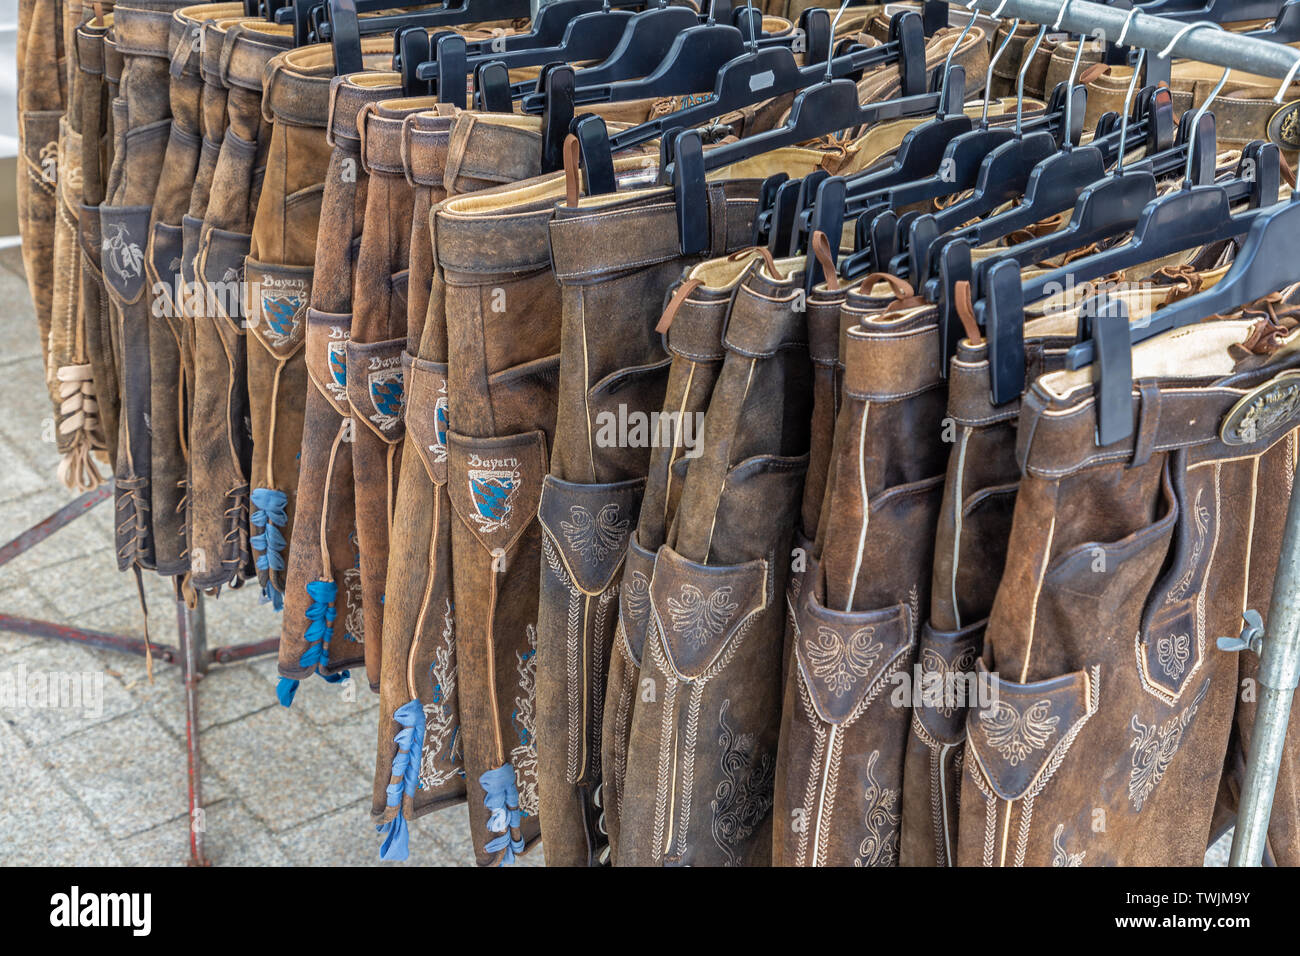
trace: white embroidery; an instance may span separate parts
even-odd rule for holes
[[[706,600],[699,588],[691,584],[682,584],[679,599],[669,598],[667,604],[671,615],[674,631],[680,634],[696,649],[704,646],[708,639],[721,633],[739,606],[729,600],[733,589],[729,586],[718,587]]]
[[[426,720],[426,733],[419,780],[422,789],[433,789],[451,780],[460,773],[462,744],[458,732],[457,714],[450,702],[456,698],[456,668],[454,638],[454,617],[450,600],[445,600],[444,621],[443,628],[430,670],[434,699],[423,707]]]
[[[871,626],[859,628],[846,640],[836,631],[823,625],[818,628],[816,640],[806,645],[813,675],[824,682],[836,697],[840,697],[850,690],[858,680],[867,676],[883,649],[883,643],[873,640],[875,628]]]
[[[1134,713],[1130,726],[1135,736],[1129,745],[1133,749],[1128,793],[1136,811],[1140,812],[1153,791],[1157,787],[1181,746],[1184,732],[1194,717],[1208,690],[1209,682],[1207,678],[1191,703],[1181,712],[1170,718],[1158,727],[1153,723],[1146,726]]]
[[[1077,853],[1068,853],[1063,845],[1064,824],[1058,824],[1055,830],[1052,842],[1053,848],[1052,867],[1081,867],[1087,851],[1081,851]]]
[[[561,521],[560,527],[570,547],[585,559],[600,561],[622,548],[630,523],[627,518],[619,519],[619,509],[618,504],[610,503],[601,508],[595,517],[587,508],[580,505],[572,505],[570,509],[570,521]]]
[[[1042,699],[1029,706],[1022,714],[1009,702],[1000,700],[990,709],[979,714],[980,724],[989,745],[993,747],[1014,767],[1034,751],[1042,749],[1055,732],[1060,717],[1050,716],[1051,704],[1048,699]]]
[[[534,625],[530,623],[527,627],[528,650],[522,653],[516,652],[520,693],[516,698],[512,720],[517,726],[520,742],[511,752],[511,761],[515,769],[521,810],[530,815],[535,815],[538,811],[537,766],[537,752],[535,730],[536,646],[537,639]]]

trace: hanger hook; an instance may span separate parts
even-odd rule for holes
[[[1122,26],[1118,37],[1116,41],[1116,46],[1123,46],[1126,35],[1134,19],[1141,11],[1139,7],[1133,7],[1129,12]]]
[[[984,102],[981,119],[981,125],[986,128],[988,124],[988,114],[990,103],[988,92],[993,77],[993,73],[997,63],[1012,41],[1019,26],[1020,18],[1014,18],[1006,37],[991,59],[987,70],[984,88]],[[998,11],[1005,7],[1008,0],[1003,0],[1002,4],[998,7]]]
[[[825,79],[827,82],[831,82],[833,69],[832,64],[834,53],[835,44],[834,39],[835,33],[835,29],[844,13],[852,0],[844,0],[839,9],[832,23],[830,31],[831,41],[827,61]]]
[[[1144,64],[1147,52],[1145,48],[1139,48],[1138,59],[1133,71],[1124,101],[1119,140],[1119,150],[1115,173],[1116,177],[1122,173],[1124,168],[1127,133],[1132,101],[1137,83]]]
[[[748,22],[751,30],[750,43],[751,53],[757,53],[758,49],[758,35],[760,31],[759,27],[754,23],[753,16],[754,9],[753,4],[753,0],[746,0],[746,4],[749,15]]]
[[[1065,110],[1063,148],[1068,151],[1073,145],[1071,136],[1072,126],[1073,100],[1073,90],[1082,55],[1085,40],[1083,35],[1078,35],[1076,42],[1076,52],[1073,59],[1067,82]],[[1065,0],[1062,6],[1062,12],[1069,1]]]
[[[951,65],[956,53],[979,18],[979,10],[975,8],[976,0],[971,0],[966,5],[968,9],[974,10],[970,20],[957,38],[945,60],[939,100],[941,110],[946,102],[949,76]]]
[[[1285,91],[1291,85],[1300,69],[1300,57],[1298,57],[1291,67],[1274,98],[1275,104],[1282,104]]]
[[[1033,59],[1046,35],[1048,27],[1044,24],[1040,27],[1032,46],[1024,56],[1017,80],[1017,99],[1015,132],[1017,136],[1022,136],[1022,127],[1024,88],[1027,73],[1031,65]]]
[[[1232,71],[1231,67],[1227,67],[1205,101],[1194,115],[1187,139],[1188,154],[1185,169],[1184,188],[1192,187],[1193,143],[1192,137],[1199,126],[1201,120],[1211,104],[1226,84]],[[1216,29],[1225,32],[1222,26],[1216,23],[1206,22],[1199,22],[1188,26],[1212,26]],[[1175,41],[1171,41],[1168,49],[1172,49]],[[1186,32],[1186,27],[1180,34]],[[1182,117],[1187,117],[1185,112]]]
[[[1224,29],[1221,25],[1213,21],[1203,20],[1193,22],[1185,25],[1177,31],[1165,48],[1157,53],[1157,56],[1163,59],[1169,57],[1175,46],[1181,38],[1191,31],[1199,27],[1212,27],[1221,31]]]
[[[1070,0],[1063,0],[1056,19],[1052,26],[1052,30],[1059,30],[1067,7]]]

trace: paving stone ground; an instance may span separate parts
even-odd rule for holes
[[[182,865],[188,842],[184,699],[177,667],[158,663],[150,684],[143,659],[51,640],[0,631],[0,682],[7,675],[85,675],[96,692],[93,707],[0,706],[0,865]],[[379,839],[368,819],[377,729],[377,698],[363,688],[304,681],[290,710],[275,701],[275,661],[264,659],[213,669],[200,685],[199,725],[204,768],[206,854],[214,865],[381,865],[378,859]],[[40,351],[19,249],[0,250],[0,542],[6,541],[74,498],[54,478],[58,457],[52,439],[52,407],[43,384]],[[144,623],[132,578],[116,570],[110,506],[107,502],[0,570],[0,612],[141,637]],[[249,586],[204,602],[210,645],[251,643],[277,635],[279,618]],[[473,865],[466,810],[455,806],[411,822],[411,865]],[[152,639],[175,645],[176,609],[169,583],[155,575],[145,578]],[[1226,865],[1227,839],[1212,848],[1206,863]],[[540,848],[520,862],[541,864]]]

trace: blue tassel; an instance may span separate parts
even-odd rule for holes
[[[320,668],[328,664],[329,656],[329,644],[337,611],[333,603],[337,595],[337,586],[333,581],[316,580],[305,586],[312,601],[305,614],[310,623],[304,634],[308,647],[299,660],[299,666],[320,673]],[[298,681],[282,677],[276,695],[284,707],[292,705]],[[327,683],[337,683],[346,679],[349,675],[346,670],[335,674],[320,674]]]
[[[489,853],[505,850],[501,865],[513,863],[517,854],[524,850],[523,838],[513,838],[510,831],[519,827],[521,819],[518,794],[514,769],[510,762],[480,775],[479,782],[485,792],[484,805],[490,812],[487,826],[490,831],[501,835],[488,842],[485,847]]]
[[[423,708],[417,698],[395,710],[394,719],[402,728],[394,737],[399,749],[393,760],[391,776],[398,779],[388,784],[386,806],[397,808],[397,814],[392,820],[375,828],[386,837],[381,847],[381,860],[406,860],[409,855],[409,831],[402,810],[404,796],[413,796],[418,788],[418,777],[425,735],[425,720]]]
[[[282,677],[278,681],[276,692],[279,702],[286,708],[291,706],[294,699],[300,683],[298,680]]]
[[[284,552],[286,543],[281,529],[287,524],[287,496],[283,492],[262,488],[252,491],[250,498],[254,508],[249,517],[250,525],[261,532],[250,537],[252,546],[260,552],[256,559],[257,571],[267,572],[266,583],[263,588],[263,600],[270,602],[276,612],[283,609],[283,592],[272,582],[271,573],[285,570]]]

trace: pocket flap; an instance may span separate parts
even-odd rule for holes
[[[799,669],[819,718],[831,724],[840,724],[859,715],[859,709],[865,700],[874,699],[879,683],[914,645],[916,628],[911,607],[904,604],[863,612],[840,612],[825,607],[819,597],[823,587],[807,587],[798,621],[794,652]]]
[[[145,254],[148,244],[151,206],[112,207],[104,205],[99,208],[101,234],[100,239],[101,263],[106,285],[123,304],[132,304],[139,300],[145,284]]]
[[[1028,683],[1009,682],[989,672],[981,659],[976,666],[982,682],[989,682],[981,693],[987,693],[988,707],[970,710],[967,729],[968,746],[996,794],[1004,800],[1019,800],[1033,787],[1041,789],[1059,764],[1083,725],[1097,709],[1099,668],[1075,672],[1047,680]]]
[[[504,437],[472,438],[449,431],[447,435],[448,463],[448,492],[453,508],[489,553],[498,549],[508,552],[536,515],[544,478],[549,467],[545,434],[539,430]]]
[[[310,300],[313,267],[280,266],[260,263],[250,258],[246,259],[246,280],[249,300],[245,305],[249,331],[273,356],[282,361],[289,359],[301,348],[305,340],[305,319]]]
[[[602,484],[583,484],[568,482],[549,475],[545,478],[539,508],[539,519],[546,534],[551,538],[572,580],[580,590],[589,595],[599,595],[607,588],[622,563],[632,531],[635,527],[645,486],[645,478]]]
[[[770,582],[768,562],[762,558],[738,565],[710,566],[689,561],[665,544],[658,552],[651,582],[651,607],[664,637],[669,662],[681,680],[699,679],[722,657],[730,642],[744,631],[743,625],[768,605]]]
[[[915,719],[931,737],[943,743],[955,744],[964,737],[966,712],[976,701],[976,663],[980,655],[987,623],[985,619],[955,631],[938,631],[928,623],[923,626],[917,657],[919,686],[913,688],[913,706]]]
[[[309,376],[319,391],[326,397],[341,417],[350,417],[352,413],[347,396],[347,376],[346,345],[350,337],[351,314],[326,313],[310,309],[307,314],[306,357]]]
[[[346,345],[348,398],[353,411],[374,433],[387,442],[396,442],[403,436],[402,415],[404,400],[404,387],[402,357],[406,342],[403,338],[374,343],[359,343],[350,339]]]
[[[627,652],[633,661],[640,665],[649,622],[650,582],[654,572],[655,554],[641,547],[633,534],[628,544],[624,574],[620,591],[620,615]]]
[[[449,425],[446,365],[413,357],[409,352],[403,352],[402,359],[407,397],[404,414],[408,443],[414,445],[433,483],[442,486],[447,480],[447,433]]]
[[[181,227],[158,222],[153,225],[152,243],[150,249],[150,264],[153,277],[162,287],[157,292],[164,297],[167,317],[180,317],[178,286],[183,244],[183,235]]]
[[[211,316],[221,316],[235,332],[242,334],[243,300],[243,286],[245,275],[245,260],[250,248],[250,235],[212,228],[201,242],[199,270],[203,282],[205,295],[204,310]]]

